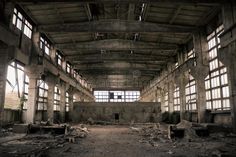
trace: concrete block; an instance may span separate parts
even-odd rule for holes
[[[14,124],[13,128],[13,132],[16,133],[27,133],[28,131],[28,124]]]

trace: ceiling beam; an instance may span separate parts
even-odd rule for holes
[[[111,76],[116,76],[131,77],[135,77],[136,74],[137,76],[138,77],[151,76],[155,76],[159,74],[160,71],[158,70],[147,70],[149,71],[143,70],[135,70],[119,69],[116,70],[112,69],[105,69],[107,70],[99,69],[92,69],[88,70],[79,70],[79,73],[83,76],[87,77],[87,75],[91,76],[94,79],[101,79],[100,76],[106,77],[107,78]],[[135,71],[139,71],[137,73],[137,75]],[[92,79],[87,79],[90,80]]]
[[[154,64],[140,63],[136,63],[118,62],[106,62],[102,63],[96,63],[78,64],[74,65],[74,68],[78,70],[97,70],[95,69],[102,70],[111,69],[115,71],[116,70],[134,70],[147,70],[159,71],[162,67],[162,65],[160,64]]]
[[[43,32],[90,32],[111,33],[135,33],[154,32],[158,32],[179,33],[190,33],[197,29],[196,27],[179,25],[163,24],[153,23],[149,22],[133,21],[135,20],[130,21],[126,20],[113,19],[111,20],[104,20],[94,21],[75,23],[66,23],[62,25],[60,24],[39,25],[39,30]]]
[[[225,3],[231,1],[229,0],[120,0],[117,2],[122,3],[163,3],[180,4],[199,4],[212,4],[212,5]],[[111,0],[9,0],[9,2],[14,2],[35,3],[39,3],[60,2],[68,2],[85,3],[113,3],[117,1]]]
[[[175,20],[179,14],[182,8],[182,6],[178,6],[178,7],[175,11],[173,16],[172,17],[169,22],[169,24],[172,24]]]
[[[114,54],[107,53],[109,54],[98,54],[82,55],[78,55],[66,56],[65,59],[71,62],[75,62],[74,63],[82,61],[88,62],[99,61],[158,61],[161,63],[168,61],[171,57],[165,56],[160,55],[160,56],[149,55],[129,54]]]
[[[56,47],[63,50],[151,50],[155,49],[162,50],[176,50],[178,47],[178,45],[174,44],[159,43],[145,42],[128,40],[116,39],[108,39],[104,40],[100,40],[87,42],[69,43],[55,44]]]
[[[91,21],[93,19],[90,8],[89,3],[85,3],[87,4],[84,4],[84,8],[88,18],[88,21]]]

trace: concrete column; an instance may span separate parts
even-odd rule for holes
[[[199,31],[194,33],[193,39],[194,41],[194,47],[196,55],[197,66],[193,67],[191,67],[191,75],[195,78],[196,82],[197,98],[197,102],[198,118],[198,122],[202,123],[205,122],[206,118],[205,119],[206,106],[206,102],[205,79],[208,74],[209,74],[208,55],[208,47],[206,33],[202,30]]]
[[[224,32],[221,36],[221,48],[218,54],[219,58],[227,68],[228,72],[229,84],[230,94],[230,98],[232,125],[234,129],[234,132],[236,132],[236,62],[235,64],[236,58],[236,54],[235,56],[236,50],[236,33],[235,35],[236,29],[236,2],[232,1],[232,4],[225,4],[222,9],[222,14],[224,27],[225,31]]]
[[[54,47],[50,49],[50,58],[54,61],[52,62],[56,63],[56,49]]]
[[[54,77],[51,76],[50,75],[48,79],[47,77],[48,89],[48,98],[47,113],[47,117],[49,122],[52,123],[53,123],[54,117],[54,88],[56,84],[56,81]]]
[[[6,4],[2,4],[6,6],[3,7],[4,11],[3,12],[4,17],[2,18],[4,18],[3,22],[8,26],[10,26],[12,22],[12,19],[13,15],[12,17],[14,10],[14,8],[15,4],[13,3],[8,3],[10,2],[6,3],[5,1]],[[3,2],[1,2],[1,3],[5,3]]]
[[[29,75],[28,73],[29,81],[29,89],[28,100],[27,104],[26,123],[34,123],[35,121],[35,117],[37,106],[37,98],[38,94],[37,81],[37,76],[35,75]]]
[[[2,123],[3,117],[2,118],[3,114],[4,108],[5,97],[5,93],[6,81],[7,75],[8,59],[8,54],[6,50],[7,49],[0,49],[0,120]]]
[[[169,113],[173,113],[174,109],[174,82],[170,80],[168,84],[168,99],[169,109]]]
[[[175,82],[179,88],[180,100],[180,119],[183,120],[184,118],[185,109],[186,103],[186,99],[185,86],[187,85],[188,81],[188,79],[186,78],[188,78],[186,73],[187,73],[189,72],[184,72],[184,73],[176,77]]]
[[[61,96],[60,103],[60,114],[61,122],[65,123],[63,122],[65,122],[65,118],[66,106],[66,85],[67,84],[63,83],[60,85]]]
[[[161,87],[164,87],[160,89],[160,93],[161,103],[161,112],[164,113],[165,111],[164,105],[165,103],[165,93],[164,86]]]

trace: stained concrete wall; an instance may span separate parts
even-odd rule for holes
[[[15,122],[20,121],[20,114],[19,110],[5,109],[4,110],[2,116],[2,125],[5,125],[6,124]]]
[[[111,103],[89,102],[75,102],[72,114],[72,121],[75,122],[84,122],[91,118],[96,121],[107,121],[112,122],[129,123],[132,121],[141,123],[150,122],[159,122],[161,117],[161,108],[160,103],[154,102],[156,103],[148,102],[142,102],[120,103]],[[119,120],[115,120],[115,116],[117,113],[119,116]]]

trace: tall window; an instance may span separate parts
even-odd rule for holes
[[[25,75],[24,78],[24,86],[23,95],[24,95],[23,99],[24,101],[23,105],[23,109],[27,109],[28,94],[29,90],[28,92],[29,84],[29,79],[27,75]]]
[[[49,42],[45,37],[41,36],[40,39],[40,48],[43,52],[44,53],[48,55],[50,55],[50,46]]]
[[[27,37],[31,39],[32,35],[32,31],[33,27],[31,23],[26,19],[27,18],[23,16],[22,13],[19,12],[18,9],[15,8],[14,11],[13,15],[12,24],[16,26],[19,30],[23,31],[23,32]]]
[[[60,93],[61,95],[60,90],[56,85],[54,88],[54,111],[60,111]]]
[[[69,102],[70,97],[68,92],[66,92],[66,112],[69,112],[69,104],[70,100]]]
[[[62,54],[61,53],[57,51],[56,54],[56,61],[58,66],[62,67]]]
[[[96,99],[96,102],[133,102],[138,100],[140,96],[140,92],[138,91],[94,91],[94,95]]]
[[[26,109],[26,102],[28,99],[28,78],[26,74],[25,73],[25,69],[23,65],[18,62],[15,61],[8,65],[6,83],[6,87],[5,92],[6,90],[5,99],[5,103],[4,107],[6,108],[17,109],[21,109],[22,107],[18,105],[23,103],[23,108],[24,109]]]
[[[78,74],[76,70],[73,70],[73,77],[76,78],[77,78],[77,76]]]
[[[192,75],[189,74],[189,82],[186,86],[185,89],[186,101],[186,105],[185,110],[190,111],[195,111],[197,110],[196,99],[196,82],[194,78],[193,79]]]
[[[164,106],[165,112],[168,112],[169,111],[169,107],[168,96],[168,92],[166,92],[164,98]]]
[[[47,110],[48,98],[48,85],[42,80],[38,80],[37,82],[38,90],[38,94],[37,105],[37,109],[40,110]]]
[[[66,73],[71,74],[71,72],[72,68],[70,63],[68,61],[66,64]]]
[[[180,111],[180,100],[179,87],[176,87],[174,91],[174,111]]]
[[[221,25],[207,37],[208,45],[209,49],[208,54],[209,52],[209,64],[210,70],[209,74],[206,78],[205,81],[207,106],[206,107],[207,109],[222,110],[230,110],[229,92],[228,77],[227,72],[227,68],[219,61],[218,57],[218,53],[220,46],[220,41],[219,36],[223,31],[223,26]]]

